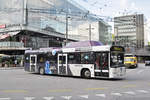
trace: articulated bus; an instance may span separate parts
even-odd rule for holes
[[[87,78],[113,78],[115,79],[120,78],[124,78],[125,76],[126,69],[124,65],[124,53],[125,51],[123,47],[119,46],[107,46],[103,45],[103,46],[80,47],[70,48],[52,49],[46,50],[29,50],[25,52],[25,62],[24,67],[25,65],[25,71],[37,73],[42,74],[51,74],[60,75],[73,76],[77,76]]]

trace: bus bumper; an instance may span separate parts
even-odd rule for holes
[[[125,78],[126,72],[126,67],[120,67],[118,68],[110,68],[110,71],[109,78],[116,79],[121,79]]]

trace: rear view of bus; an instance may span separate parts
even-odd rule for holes
[[[110,71],[109,69],[110,73],[109,77],[112,78],[124,78],[126,73],[126,69],[124,65],[124,53],[125,51],[123,47],[119,46],[112,46],[110,49]]]

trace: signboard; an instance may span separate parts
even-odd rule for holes
[[[6,28],[6,24],[2,24],[4,25],[0,25],[0,28]]]
[[[21,26],[21,24],[8,24],[10,25],[2,24],[4,25],[0,25],[0,29],[5,28],[12,27]]]
[[[117,51],[124,52],[125,51],[123,47],[119,46],[112,46],[111,49],[111,51]]]
[[[11,27],[22,26],[19,24],[11,24],[7,25],[7,27]],[[6,25],[5,24],[5,26],[6,26]]]

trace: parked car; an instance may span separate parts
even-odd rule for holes
[[[145,60],[145,66],[150,66],[150,60]]]

